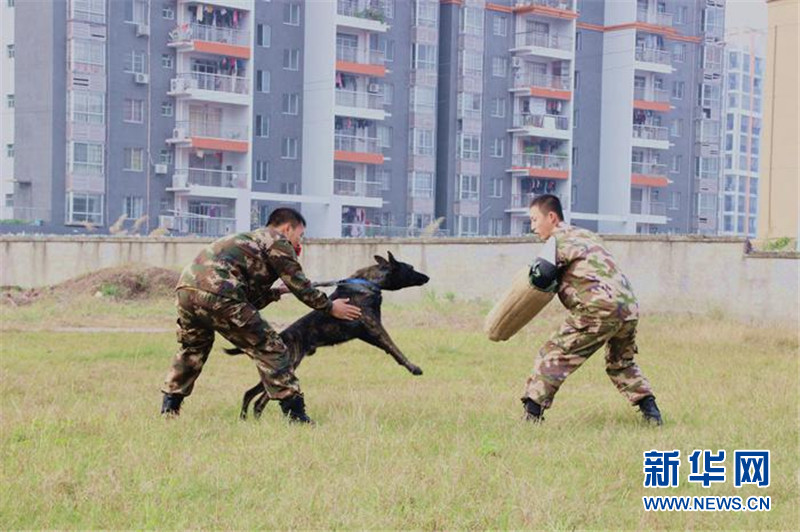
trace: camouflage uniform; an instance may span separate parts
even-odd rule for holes
[[[271,399],[281,399],[301,394],[298,381],[294,374],[286,347],[280,337],[260,316],[258,310],[279,298],[279,294],[270,287],[279,277],[296,297],[312,308],[328,312],[333,305],[326,294],[312,287],[302,270],[293,247],[285,236],[270,227],[222,238],[209,245],[183,270],[177,286],[178,338],[181,347],[174,359],[162,389],[163,393],[189,396],[213,345],[215,331],[246,353],[255,361],[262,381]]]
[[[621,393],[633,404],[652,393],[650,385],[634,361],[634,355],[638,352],[635,340],[639,314],[638,303],[628,279],[618,268],[613,258],[597,234],[560,222],[553,233],[557,244],[556,259],[560,274],[558,295],[562,303],[571,313],[562,325],[543,346],[535,360],[533,372],[527,381],[524,398],[529,398],[545,408],[549,408],[557,391],[566,378],[586,361],[593,353],[606,344],[606,372]]]

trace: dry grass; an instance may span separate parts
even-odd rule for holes
[[[398,344],[426,373],[414,378],[377,350],[356,342],[317,352],[299,371],[316,428],[288,426],[271,405],[261,422],[236,420],[241,392],[256,381],[256,371],[245,357],[228,358],[215,349],[180,420],[168,423],[158,418],[159,385],[175,347],[174,334],[43,332],[35,329],[76,326],[173,327],[174,312],[168,299],[126,302],[80,297],[65,301],[50,297],[24,308],[3,308],[0,371],[1,416],[0,529],[172,528],[545,529],[798,529],[798,331],[775,326],[747,327],[720,317],[648,316],[640,326],[640,363],[654,385],[667,422],[661,431],[642,426],[604,374],[601,355],[593,358],[566,383],[542,427],[521,423],[518,397],[535,351],[560,319],[555,311],[507,343],[491,344],[478,329],[487,305],[434,298],[413,306],[385,305],[386,320]],[[684,457],[694,449],[772,449],[771,487],[734,489],[732,481],[707,489],[687,484],[688,462],[684,461],[680,488],[656,491],[643,488],[642,451],[680,448]],[[656,495],[769,495],[774,509],[768,513],[647,513],[642,510],[641,496]],[[286,323],[303,310],[286,301],[267,312],[269,320]]]

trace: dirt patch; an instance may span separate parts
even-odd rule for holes
[[[101,269],[63,282],[54,286],[40,289],[21,289],[17,287],[0,287],[0,304],[19,306],[30,304],[51,293],[59,298],[86,295],[128,301],[172,296],[179,277],[179,272],[165,268],[131,265],[129,266]]]

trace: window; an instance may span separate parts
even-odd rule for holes
[[[71,40],[72,48],[72,65],[74,70],[77,67],[90,70],[94,67],[105,67],[105,46],[104,42],[96,40],[75,38]]]
[[[737,94],[730,94],[729,92],[728,97],[728,104],[729,108],[737,108],[738,106],[739,99]]]
[[[681,192],[677,191],[674,191],[669,193],[669,210],[679,210],[681,201]]]
[[[686,62],[687,48],[684,43],[673,43],[673,51],[672,55],[673,57],[673,61],[678,62]]]
[[[489,221],[489,234],[492,236],[499,236],[503,234],[503,218],[491,218]]]
[[[434,147],[433,130],[414,128],[412,131],[413,146],[412,147],[412,153],[416,155],[425,155],[429,156],[433,155]]]
[[[579,161],[578,152],[578,148],[573,146],[572,151],[572,166],[575,167],[578,165],[578,159]]]
[[[376,177],[379,184],[380,182],[380,191],[391,191],[391,184],[392,180],[391,175],[391,170],[381,169],[376,172]]]
[[[144,208],[144,199],[140,196],[126,196],[123,200],[123,207],[122,212],[126,215],[128,219],[137,219],[143,216]]]
[[[468,117],[479,118],[481,113],[481,94],[477,93],[460,93],[460,97],[458,103],[459,109],[459,117]]]
[[[72,19],[84,22],[91,22],[99,24],[106,24],[106,17],[105,0],[74,0],[71,2],[72,10]]]
[[[14,145],[13,143],[11,144],[7,144],[6,147],[6,157],[9,158],[14,158],[15,156],[15,152]]]
[[[174,20],[175,16],[175,12],[173,8],[170,4],[165,3],[162,8],[162,18],[166,20]]]
[[[739,148],[739,152],[742,153],[747,153],[748,150],[747,137],[746,135],[740,135]]]
[[[71,121],[78,123],[94,124],[101,125],[105,123],[105,93],[76,90],[68,92],[69,99],[71,107]]]
[[[300,54],[300,49],[284,49],[283,60],[283,68],[286,70],[297,71],[299,70]]]
[[[462,52],[461,59],[461,69],[463,75],[482,76],[483,70],[483,54],[466,50]]]
[[[753,60],[755,61],[755,72],[756,76],[760,76],[763,75],[764,69],[764,59],[762,58],[757,57]]]
[[[159,154],[159,163],[169,165],[173,164],[173,153],[172,149],[162,149]]]
[[[457,222],[458,236],[478,236],[478,216],[457,216],[458,224]]]
[[[725,139],[725,150],[728,151],[732,151],[733,149],[733,134],[726,134]]]
[[[133,123],[143,123],[144,115],[144,101],[136,99],[124,99],[123,117],[123,121]]]
[[[264,24],[257,24],[257,28],[256,45],[263,47],[271,47],[271,26]]]
[[[460,175],[458,178],[459,189],[458,196],[460,200],[476,201],[479,200],[479,194],[478,183],[479,179],[477,175]]]
[[[458,144],[458,156],[463,159],[478,161],[480,160],[480,137],[476,135],[467,135],[461,134]]]
[[[670,128],[670,132],[671,136],[675,137],[679,137],[683,135],[683,131],[684,123],[683,119],[674,119],[671,123]]]
[[[385,83],[380,84],[383,97],[383,105],[393,105],[394,86],[393,84]]]
[[[493,98],[491,108],[491,117],[504,118],[506,115],[506,98]]]
[[[435,108],[435,87],[416,86],[412,88],[410,96],[410,106],[414,112],[432,112]]]
[[[490,152],[490,156],[496,158],[500,158],[504,157],[505,139],[501,138],[497,138],[493,140]]]
[[[13,94],[8,94],[7,97],[7,108],[11,109],[15,108],[15,95]]]
[[[385,0],[383,3],[384,14],[387,19],[394,19],[394,0]]]
[[[282,144],[282,152],[281,157],[285,159],[297,159],[298,155],[298,139],[290,137],[284,137]]]
[[[463,7],[460,12],[460,32],[467,34],[480,36],[483,35],[483,9],[468,7]]]
[[[670,171],[673,173],[680,173],[682,164],[682,156],[680,155],[676,155],[672,157]]]
[[[415,5],[414,16],[415,26],[429,27],[433,28],[437,27],[437,7],[438,2],[434,2],[422,0],[416,0]]]
[[[508,20],[507,16],[495,14],[493,18],[493,34],[496,36],[507,36],[508,28]]]
[[[573,112],[573,128],[576,129],[579,127],[580,116],[579,109],[574,107]]]
[[[492,75],[495,77],[499,77],[503,78],[507,76],[508,64],[508,59],[505,57],[493,57],[492,62]]]
[[[495,198],[502,198],[503,194],[503,178],[492,178],[491,181],[491,188],[490,197]]]
[[[679,6],[675,12],[674,17],[674,23],[683,25],[688,23],[688,6]]]
[[[281,183],[281,194],[300,194],[300,187],[298,183]]]
[[[433,174],[429,172],[412,172],[410,181],[411,183],[411,197],[416,198],[433,198]]]
[[[732,72],[728,74],[728,89],[731,90],[739,90],[739,78],[737,73]]]
[[[576,31],[575,46],[575,50],[577,51],[581,51],[582,49],[582,35],[581,31]]]
[[[412,50],[412,68],[418,70],[436,71],[437,48],[435,45],[415,44]]]
[[[125,19],[126,22],[132,22],[138,24],[146,24],[149,19],[149,0],[130,0],[126,3],[125,10],[126,8]]]
[[[580,72],[576,70],[574,74],[574,89],[578,89],[580,85]]]
[[[254,182],[265,183],[269,181],[269,162],[262,160],[257,160],[255,167],[255,175]]]
[[[726,155],[725,156],[725,169],[732,169],[733,165],[733,160],[732,155],[728,154]]]
[[[124,56],[124,71],[128,73],[147,73],[146,67],[145,54],[144,52],[136,51],[131,51]]]
[[[15,0],[7,0],[7,7],[12,8],[15,6]]]
[[[380,148],[387,149],[391,148],[392,144],[393,129],[391,127],[383,125],[378,125],[376,129],[378,145]]]
[[[161,115],[165,117],[172,117],[174,114],[174,106],[173,102],[169,101],[164,101],[161,105]]]
[[[171,54],[162,54],[161,59],[161,63],[163,68],[172,69],[174,68],[174,56]]]
[[[8,58],[13,59],[15,56],[15,45],[13,44],[8,44],[7,47],[7,54]]]
[[[102,175],[104,164],[104,148],[102,144],[85,142],[73,142],[71,152],[72,156],[70,161],[71,171],[75,173],[94,175]]]
[[[256,70],[256,91],[262,93],[270,93],[271,78],[270,71],[260,70]]]
[[[255,136],[263,138],[269,138],[269,126],[270,122],[268,117],[259,114],[255,116]]]
[[[98,195],[67,192],[66,204],[67,208],[66,219],[67,224],[88,222],[99,225],[103,223],[102,211],[103,207],[103,195]]]
[[[284,4],[284,9],[283,20],[284,24],[296,26],[300,26],[300,5],[296,3]]]
[[[733,113],[727,113],[726,118],[726,130],[731,131],[735,129],[735,117]]]
[[[299,115],[299,103],[300,99],[299,94],[295,93],[287,94],[286,93],[282,95],[282,113],[290,115]]]
[[[125,148],[124,151],[123,170],[140,172],[144,170],[144,148]]]
[[[750,117],[745,115],[743,115],[742,117],[741,115],[740,128],[740,132],[743,133],[747,133],[749,132],[750,124]]]
[[[672,98],[678,100],[683,99],[685,94],[685,82],[681,81],[674,81],[672,87]]]

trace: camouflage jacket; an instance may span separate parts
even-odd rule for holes
[[[612,256],[604,246],[601,238],[595,233],[561,222],[552,233],[556,240],[556,261],[560,272],[559,289],[559,298],[564,306],[576,315],[588,319],[613,317],[624,321],[637,320],[639,315],[638,303],[630,282],[617,266]]]
[[[201,251],[192,263],[184,267],[176,288],[193,288],[237,300],[249,302],[258,308],[262,308],[279,297],[271,287],[274,282],[280,278],[295,296],[311,308],[328,312],[332,304],[325,293],[311,286],[299,263],[293,246],[285,236],[271,228],[266,227],[249,232],[224,237],[214,242]]]

